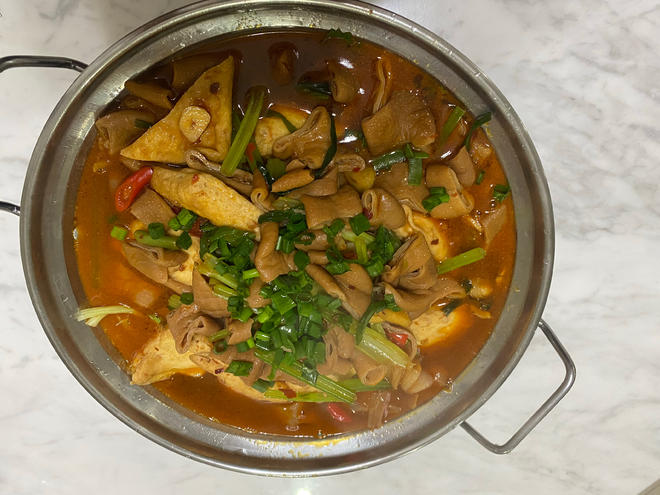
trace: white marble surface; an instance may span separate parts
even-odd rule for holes
[[[144,493],[203,493],[207,491],[253,493],[306,494],[367,491],[380,493],[637,493],[660,477],[660,164],[660,7],[657,0],[625,0],[448,2],[381,0],[379,4],[402,13],[445,37],[483,69],[507,96],[524,121],[543,160],[553,198],[557,227],[556,265],[551,293],[545,314],[578,365],[578,381],[569,395],[510,456],[488,454],[459,428],[428,447],[389,464],[352,474],[320,479],[265,479],[227,472],[187,460],[148,441],[115,419],[90,397],[68,373],[43,334],[28,297],[20,264],[17,217],[0,215],[0,485],[1,494]],[[112,42],[149,19],[186,2],[179,0],[139,2],[132,0],[12,0],[0,2],[0,54],[57,54],[90,61]],[[22,69],[0,74],[0,199],[18,201],[29,155],[46,118],[75,75],[69,71]],[[471,421],[495,440],[503,440],[554,389],[562,374],[561,365],[547,342],[538,335],[509,381]]]

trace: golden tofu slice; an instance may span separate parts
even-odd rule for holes
[[[177,352],[174,340],[169,330],[163,329],[145,344],[139,354],[135,357],[130,366],[132,382],[137,385],[145,385],[164,380],[177,373],[198,376],[202,375],[205,371],[189,359],[193,354],[211,351],[211,345],[206,337],[195,336],[188,351],[181,354]]]
[[[464,304],[457,308],[448,315],[444,315],[443,309],[437,306],[433,306],[412,321],[409,329],[413,334],[417,340],[420,348],[444,341],[464,330],[469,324],[471,320],[470,311],[468,305]]]
[[[193,147],[202,149],[213,160],[220,161],[224,158],[230,146],[231,136],[232,88],[234,72],[234,58],[230,56],[221,63],[205,71],[181,97],[169,113],[145,132],[141,137],[121,151],[122,156],[134,160],[163,162],[181,164],[185,163],[184,152]],[[180,127],[185,126],[189,107],[203,107],[210,116],[210,120],[195,142],[190,142]]]
[[[211,175],[192,169],[175,170],[163,167],[155,167],[150,186],[161,195],[177,206],[186,208],[203,217],[209,219],[215,226],[229,226],[250,231],[258,231],[258,218],[262,213],[260,209],[236,191]]]
[[[276,116],[262,118],[258,122],[255,131],[255,143],[260,154],[267,157],[272,155],[272,147],[275,140],[290,133],[282,119]],[[292,125],[298,129],[303,126],[309,115],[309,113],[299,109],[283,105],[275,105],[268,109],[279,113],[287,119]]]

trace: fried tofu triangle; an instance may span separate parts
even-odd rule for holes
[[[163,167],[154,167],[153,175],[150,183],[152,188],[175,205],[190,210],[199,215],[210,220],[215,226],[229,226],[248,231],[258,231],[258,218],[262,213],[260,209],[233,189],[211,175],[192,169],[175,170]]]
[[[181,97],[169,113],[145,132],[141,137],[121,151],[122,156],[133,160],[162,162],[180,164],[185,163],[184,152],[188,149],[194,147],[205,153],[209,159],[216,161],[223,160],[229,148],[231,139],[232,88],[234,71],[233,57],[229,56],[222,63],[205,71]],[[191,122],[190,115],[203,114],[206,118]],[[188,141],[192,135],[196,138],[195,142]],[[196,128],[189,129],[191,125]]]

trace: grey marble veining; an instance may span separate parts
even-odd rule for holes
[[[509,99],[527,127],[542,158],[553,198],[557,233],[556,260],[553,283],[544,317],[555,329],[578,365],[578,381],[569,395],[511,455],[498,457],[488,453],[458,429],[431,445],[388,465],[337,477],[303,480],[261,479],[213,469],[173,454],[139,436],[106,412],[71,377],[44,336],[28,298],[19,258],[18,218],[0,214],[0,333],[0,493],[151,493],[227,491],[251,493],[324,494],[370,490],[374,493],[637,493],[660,477],[660,58],[660,4],[654,0],[557,2],[503,0],[454,2],[385,0],[376,3],[409,17],[441,35],[477,63]],[[57,54],[90,61],[107,46],[142,23],[185,2],[165,1],[30,0],[0,3],[0,54]],[[75,75],[67,71],[24,69],[0,74],[0,199],[18,202],[27,161],[44,121]],[[563,369],[547,342],[537,335],[520,364],[499,392],[470,421],[495,440],[504,440],[557,385]]]

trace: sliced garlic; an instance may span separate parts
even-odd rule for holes
[[[195,142],[199,139],[210,123],[211,117],[209,113],[204,109],[198,106],[187,106],[182,112],[179,122],[179,128],[188,141]]]

